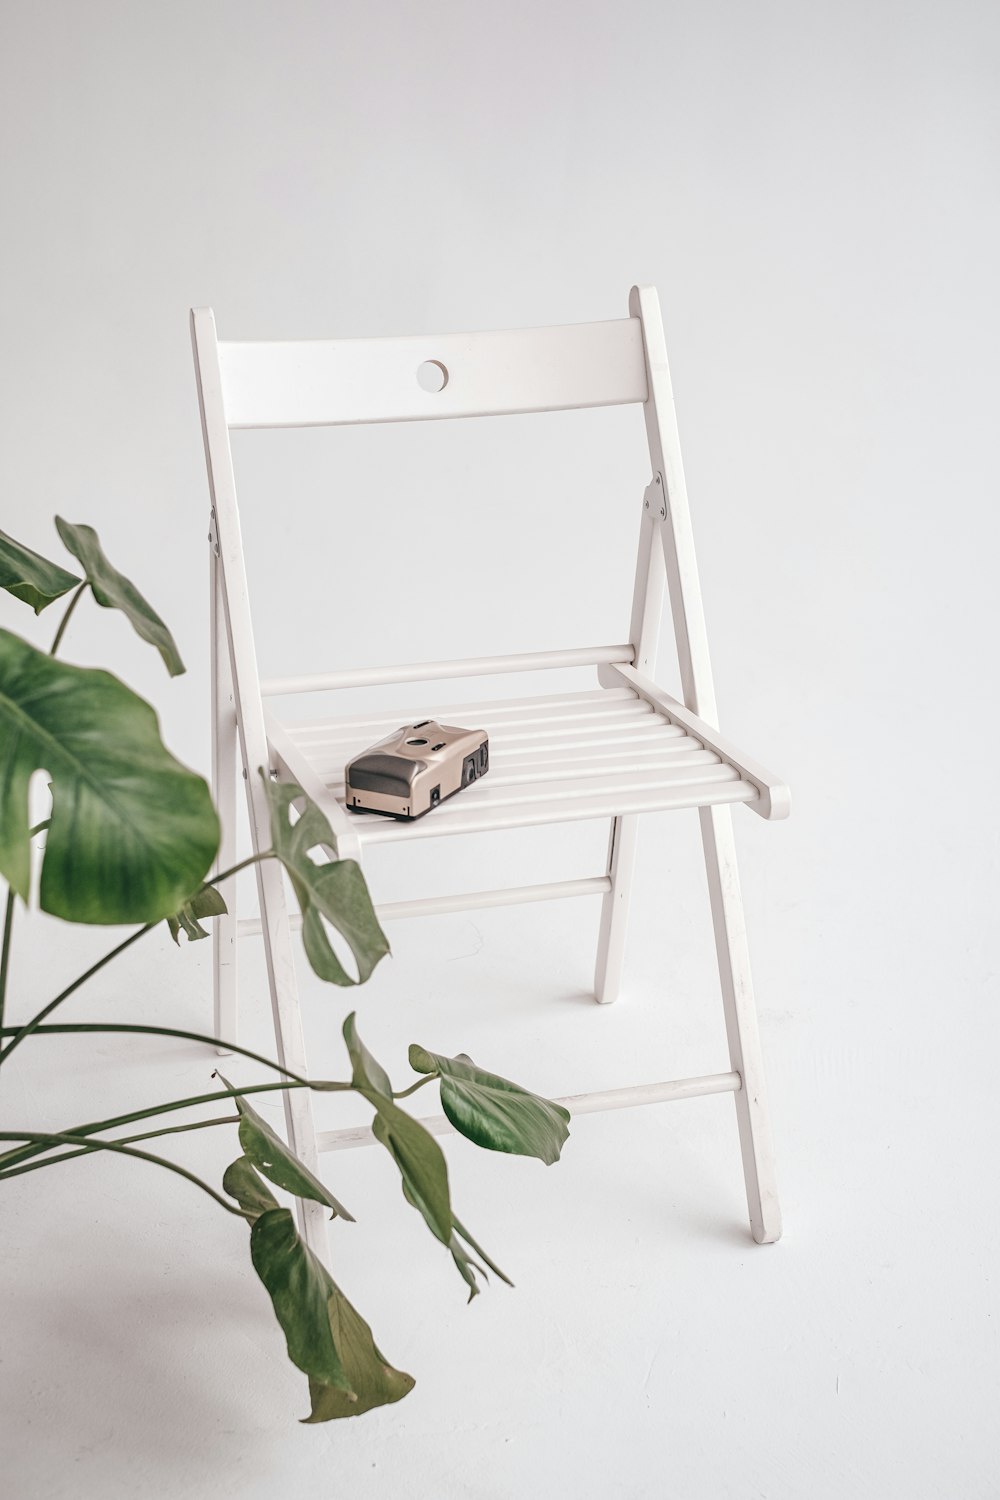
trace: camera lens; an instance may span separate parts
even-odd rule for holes
[[[407,740],[405,744],[412,746],[421,746],[427,744],[427,740],[423,738],[413,738]]]

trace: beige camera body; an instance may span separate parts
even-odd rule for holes
[[[442,725],[435,720],[423,720],[401,728],[351,760],[345,768],[346,806],[356,813],[374,813],[409,821],[420,817],[485,774],[490,766],[487,732]]]

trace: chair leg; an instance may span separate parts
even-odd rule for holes
[[[279,1064],[307,1076],[306,1056],[286,899],[281,870],[276,861],[265,861],[256,867],[263,935]],[[298,1088],[283,1092],[287,1144],[295,1155],[314,1175],[318,1175],[318,1154],[310,1090]],[[297,1198],[296,1206],[300,1232],[312,1251],[327,1265],[328,1259],[327,1211],[320,1203]]]
[[[738,874],[731,811],[727,805],[699,809],[720,975],[731,1068],[741,1076],[742,1088],[734,1095],[736,1107],[752,1236],[759,1243],[771,1243],[781,1236],[781,1219],[777,1193],[773,1148],[757,1019],[751,980],[744,914]]]
[[[238,735],[218,559],[212,556],[211,651],[212,737],[212,789],[221,824],[221,840],[216,870],[224,870],[236,863],[237,777]],[[226,914],[214,919],[212,937],[213,973],[214,1035],[224,1041],[238,1042],[237,948],[237,908],[234,881],[224,893],[228,909]],[[219,1053],[226,1054],[228,1049],[220,1046]]]
[[[638,823],[638,815],[626,815],[613,818],[610,832],[607,869],[612,883],[603,900],[595,969],[594,988],[597,1001],[602,1004],[612,1003],[620,993],[635,854]]]

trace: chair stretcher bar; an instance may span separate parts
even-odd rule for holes
[[[604,893],[610,889],[611,884],[609,876],[596,877],[443,896],[380,904],[375,908],[380,921],[441,914]],[[259,919],[243,919],[238,924],[239,936],[260,934],[263,928]],[[293,930],[301,929],[302,921],[300,914],[291,914],[289,921]]]
[[[706,1095],[741,1091],[742,1081],[739,1072],[729,1072],[562,1097],[554,1101],[568,1109],[572,1115],[601,1112]],[[317,1147],[320,1152],[355,1148],[376,1143],[369,1127],[355,1127],[317,1134]],[[444,1115],[420,1118],[420,1123],[433,1135],[455,1134],[454,1128]]]
[[[544,652],[532,652],[502,656],[447,660],[378,668],[349,669],[334,673],[262,679],[260,692],[267,696],[422,681],[433,681],[474,676],[599,665],[630,664],[634,658],[634,650],[630,643]]]

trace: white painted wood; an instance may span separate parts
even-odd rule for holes
[[[601,894],[609,888],[608,877],[599,877],[514,887],[378,904],[376,910],[380,922],[448,914],[469,910],[476,910]],[[256,919],[244,919],[239,922],[239,936],[260,935],[261,923]],[[292,931],[301,930],[302,920],[299,914],[291,913],[289,920]]]
[[[213,524],[210,533],[210,654],[212,721],[212,790],[221,825],[221,838],[215,873],[230,868],[237,862],[236,841],[238,732],[227,636],[220,567]],[[239,1042],[238,1007],[238,976],[236,879],[232,879],[223,891],[228,911],[214,920],[212,935],[214,1036],[231,1043]],[[229,1047],[219,1046],[220,1055],[228,1055]]]
[[[256,854],[270,847],[269,817],[264,786],[257,769],[268,766],[268,752],[260,693],[231,453],[218,362],[214,317],[209,310],[192,312],[192,337],[215,531],[219,547],[219,579],[221,585],[253,849]],[[307,1069],[282,873],[275,860],[256,865],[259,904],[262,918],[278,1060],[282,1066],[305,1075]],[[311,1170],[316,1165],[316,1142],[310,1091],[299,1089],[283,1093],[288,1145]],[[302,1233],[314,1252],[325,1259],[329,1253],[323,1205],[296,1199]]]
[[[611,823],[607,856],[610,888],[602,906],[595,963],[594,984],[595,997],[599,1004],[613,1003],[621,994],[625,952],[638,834],[638,816],[616,816]],[[629,636],[634,662],[644,673],[651,673],[655,668],[665,589],[665,571],[661,547],[653,545],[655,524],[659,521],[662,498],[662,477],[657,473],[644,493],[635,574]],[[611,669],[607,663],[600,670],[604,690],[613,691],[616,684],[608,682],[603,674]]]
[[[614,405],[646,400],[646,382],[639,323],[632,318],[592,324],[480,333],[286,343],[222,343],[219,356],[230,428],[309,426],[507,414]],[[421,388],[416,373],[425,362],[439,363],[447,372],[447,383],[434,393]]]
[[[266,679],[260,685],[264,697],[335,689],[425,681],[432,681],[497,674],[631,662],[633,654],[630,645],[625,644],[501,656],[440,661],[376,668],[350,669],[334,673]]]
[[[741,1089],[741,1077],[736,1071],[561,1097],[554,1101],[568,1109],[572,1115],[603,1112],[727,1092],[738,1093]],[[358,1148],[375,1143],[375,1137],[368,1127],[354,1127],[319,1134],[317,1141],[319,1152]],[[444,1115],[420,1117],[420,1122],[432,1135],[443,1136],[455,1133],[455,1129]]]
[[[391,903],[378,908],[384,919],[586,894],[604,894],[595,990],[606,1001],[619,991],[638,813],[694,806],[700,809],[732,1072],[579,1097],[566,1102],[577,1112],[727,1090],[734,1091],[752,1229],[757,1240],[775,1239],[781,1230],[729,806],[744,801],[772,819],[787,814],[787,789],[720,736],[664,339],[655,291],[634,287],[627,321],[570,328],[424,338],[280,345],[217,345],[211,312],[192,315],[210,485],[219,540],[217,632],[224,622],[243,767],[264,765],[301,786],[327,813],[337,854],[357,856],[369,844],[603,817],[613,820],[607,874],[593,879]],[[228,434],[231,427],[306,425],[548,410],[642,400],[653,476],[644,498],[628,644],[275,678],[262,685],[257,675]],[[348,716],[288,727],[263,713],[261,689],[272,695],[596,665],[600,690],[430,709],[442,721],[482,723],[491,739],[491,776],[415,824],[349,815],[342,806],[344,761],[410,717],[412,710]],[[264,932],[279,1056],[291,1067],[306,1071],[282,876],[270,862],[258,874],[262,921],[237,927]],[[664,583],[669,593],[685,702],[679,703],[658,687],[653,676]],[[308,1094],[298,1090],[285,1101],[289,1143],[309,1166],[316,1161],[316,1140]],[[254,847],[267,836],[264,786],[254,773],[246,785]],[[216,659],[216,763],[225,742],[225,677]],[[308,1205],[304,1229],[313,1248],[325,1252],[325,1226]],[[434,382],[416,379],[423,362],[436,366]],[[350,1143],[350,1130],[325,1136],[324,1144]]]
[[[485,701],[476,700],[447,705],[434,704],[434,716],[442,723],[474,711],[489,713],[492,723],[511,721],[526,718],[535,721],[593,713],[596,705],[606,712],[611,704],[634,707],[637,696],[632,689],[598,689],[585,692]],[[414,712],[413,704],[393,709],[380,709],[375,713],[368,711],[360,715],[328,717],[317,720],[288,724],[288,731],[295,739],[305,741],[311,734],[325,739],[357,730],[367,733],[370,729],[382,727],[385,732],[407,722]]]
[[[635,689],[659,712],[677,726],[686,730],[737,770],[743,779],[757,787],[759,799],[749,805],[764,818],[774,820],[786,818],[790,812],[790,793],[788,787],[776,776],[748,757],[719,731],[635,670],[626,666],[610,668],[624,683]]]
[[[356,830],[349,815],[333,793],[318,774],[310,760],[300,753],[283,725],[265,710],[264,723],[272,762],[281,781],[294,781],[314,801],[327,818],[334,836],[334,854],[340,858],[360,858],[360,848]]]
[[[744,914],[738,874],[731,812],[726,807],[703,807],[699,813],[707,871],[731,1065],[745,1083],[735,1102],[752,1236],[759,1243],[770,1243],[780,1239],[782,1224],[777,1192],[774,1154],[756,1009],[752,985]]]
[[[468,798],[458,797],[429,816],[410,824],[372,817],[357,817],[362,848],[370,845],[470,833],[490,832],[513,828],[542,826],[546,824],[607,818],[623,813],[654,812],[681,808],[752,801],[755,790],[735,777],[731,780],[695,783],[668,788],[584,794],[571,798],[479,804],[470,808]]]
[[[662,546],[685,705],[713,725],[717,723],[715,697],[687,493],[659,303],[655,288],[633,287],[629,301],[630,312],[642,321],[647,372],[648,398],[643,407],[652,471],[661,477],[666,491],[666,516],[661,522],[650,506],[652,523]]]
[[[737,870],[731,816],[724,808],[704,805],[700,814],[731,1063],[745,1084],[735,1099],[751,1228],[754,1238],[765,1243],[779,1238],[781,1230],[772,1144]],[[685,481],[658,296],[652,287],[632,288],[629,310],[642,321],[649,396],[644,409],[652,470],[662,476],[666,490],[666,516],[658,524],[665,563],[685,706],[713,727],[717,724],[717,711]]]

